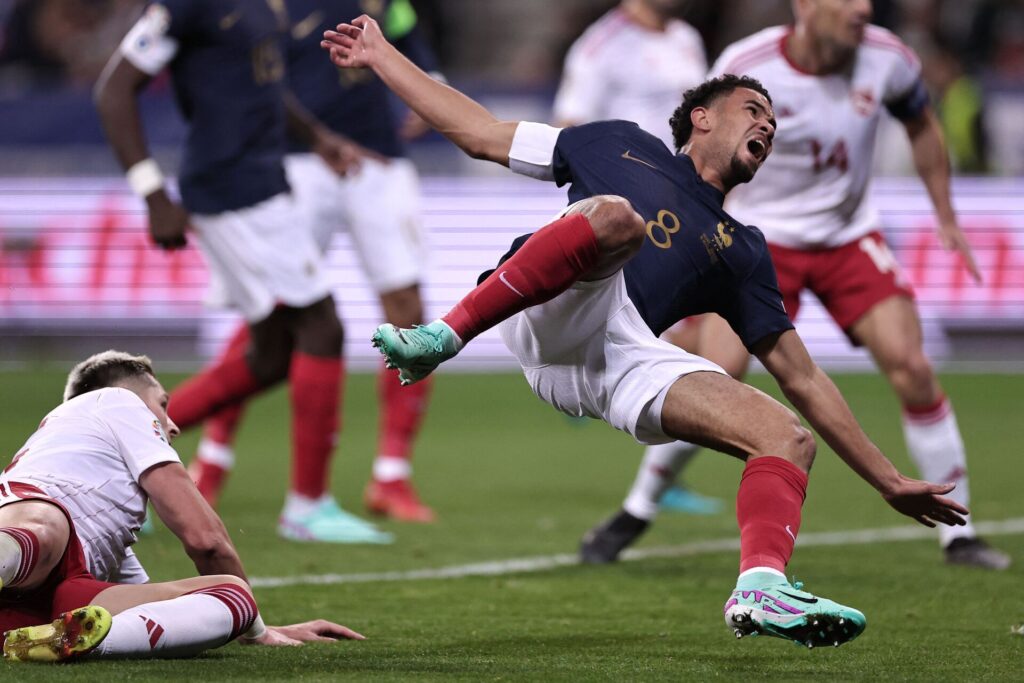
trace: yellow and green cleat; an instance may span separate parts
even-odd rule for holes
[[[61,662],[80,657],[90,652],[100,645],[111,629],[112,618],[107,610],[98,606],[86,606],[62,614],[50,624],[13,629],[5,633],[3,651],[5,660],[23,662]]]

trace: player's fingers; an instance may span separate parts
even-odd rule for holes
[[[955,489],[956,485],[952,482],[949,482],[941,484],[928,484],[928,493],[935,495],[944,495],[949,493]]]
[[[918,522],[927,527],[931,528],[935,528],[935,523],[923,515],[919,515],[914,517]]]
[[[950,510],[961,515],[966,515],[970,514],[968,508],[957,502],[951,499],[943,497],[936,497],[936,502],[945,509]]]

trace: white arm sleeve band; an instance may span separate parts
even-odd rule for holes
[[[166,8],[160,5],[151,5],[125,36],[119,47],[120,52],[127,61],[141,71],[152,76],[160,72],[174,57],[178,49],[178,42],[166,34],[170,19]]]
[[[523,121],[517,127],[509,154],[509,167],[514,172],[541,180],[554,181],[553,156],[558,137],[562,129],[539,123]]]

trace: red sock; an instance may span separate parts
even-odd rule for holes
[[[333,453],[340,422],[339,414],[344,366],[342,359],[335,357],[321,357],[295,352],[292,357],[289,379],[292,413],[292,440],[293,446],[291,491],[310,498],[318,498],[327,490],[330,459]]]
[[[187,429],[210,417],[225,406],[249,397],[263,389],[256,380],[245,356],[246,344],[236,345],[237,335],[227,350],[214,364],[180,385],[172,392],[168,412],[172,420],[183,430]]]
[[[464,343],[503,320],[524,309],[550,300],[567,289],[596,264],[600,254],[599,246],[589,220],[581,214],[574,214],[559,219],[533,234],[513,256],[507,260],[442,318],[455,332]]]
[[[784,573],[793,550],[801,519],[801,509],[806,493],[808,475],[789,461],[778,457],[761,457],[748,460],[741,481],[737,497],[737,516],[741,537],[741,573],[753,567],[769,567]]]
[[[20,562],[12,577],[3,587],[14,587],[26,580],[37,565],[40,555],[40,545],[37,537],[33,532],[22,528],[6,527],[0,529],[0,533],[6,534],[18,544],[21,552]]]
[[[204,437],[221,445],[229,445],[233,443],[238,424],[244,414],[245,402],[241,401],[227,406],[206,420],[204,424]],[[240,325],[221,354],[221,360],[243,356],[248,348],[250,337],[248,326]]]
[[[380,407],[379,436],[378,454],[407,459],[411,459],[411,446],[419,430],[424,414],[432,384],[432,376],[409,386],[401,386],[398,374],[390,370],[382,369],[378,378],[378,392]]]

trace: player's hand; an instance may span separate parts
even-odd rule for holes
[[[150,235],[155,244],[164,250],[172,250],[185,247],[187,243],[186,233],[189,227],[189,217],[184,208],[170,200],[164,191],[160,190],[148,196],[146,200],[149,217],[149,229]]]
[[[297,646],[307,642],[332,642],[345,639],[364,640],[364,636],[344,626],[324,620],[320,619],[302,623],[282,626],[267,626],[266,631],[260,638],[252,639],[239,638],[239,643],[277,647],[284,646]]]
[[[970,245],[955,219],[939,220],[938,235],[941,243],[947,250],[959,252],[968,271],[977,283],[982,283],[982,277],[975,260]]]
[[[367,15],[363,15],[347,23],[338,24],[335,31],[325,31],[321,47],[329,51],[331,60],[336,66],[344,68],[356,68],[373,67],[379,59],[384,47],[388,45],[377,22]]]
[[[357,173],[364,156],[362,148],[349,140],[341,136],[326,130],[322,130],[317,133],[312,147],[313,151],[321,157],[334,172],[341,176],[345,176]]]
[[[961,516],[970,513],[966,508],[950,499],[943,497],[955,488],[955,483],[937,484],[911,479],[900,474],[895,483],[888,486],[881,493],[884,499],[897,511],[914,519],[925,526],[935,527],[938,522],[951,526],[961,526],[966,524],[966,520]]]

